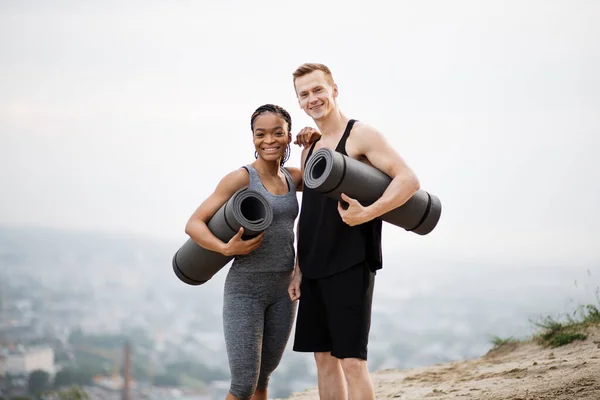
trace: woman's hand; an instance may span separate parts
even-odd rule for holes
[[[305,127],[296,135],[296,139],[293,143],[301,146],[306,147],[311,145],[321,137],[321,133],[314,128],[310,127]]]
[[[222,252],[226,256],[246,255],[250,253],[260,246],[262,242],[264,236],[264,232],[262,232],[257,236],[251,239],[243,240],[242,237],[244,230],[243,226],[239,230],[225,245]]]

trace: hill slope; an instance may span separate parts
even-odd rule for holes
[[[383,370],[372,373],[377,399],[395,398],[405,400],[431,399],[524,400],[600,400],[600,327],[587,329],[588,339],[553,349],[542,347],[532,342],[508,344],[491,351],[481,358],[406,370]],[[294,393],[289,400],[319,400],[316,387],[301,393]]]

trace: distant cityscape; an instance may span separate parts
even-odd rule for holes
[[[107,334],[84,334],[77,324],[84,319],[84,299],[52,302],[40,295],[43,288],[29,286],[30,281],[6,277],[5,271],[0,277],[0,396],[22,396],[66,388],[74,385],[81,386],[91,399],[189,399],[206,400],[224,396],[228,387],[227,383],[214,378],[225,378],[226,374],[220,371],[205,370],[213,373],[212,382],[199,382],[182,385],[177,378],[166,374],[165,363],[158,363],[159,357],[163,360],[161,349],[154,345],[139,332],[130,331],[129,335]],[[126,359],[132,354],[128,347],[131,339],[136,345],[133,365],[126,370]],[[123,394],[126,388],[129,395]]]
[[[74,387],[85,391],[90,399],[162,399],[209,400],[225,398],[229,385],[229,372],[223,336],[221,312],[224,271],[201,287],[188,286],[177,280],[171,269],[171,258],[178,245],[145,238],[65,231],[0,228],[0,399],[69,390]],[[547,269],[542,277],[537,269],[503,265],[500,273],[491,267],[465,266],[450,262],[429,264],[403,260],[387,255],[387,263],[376,286],[369,352],[369,369],[405,368],[479,356],[491,349],[491,336],[519,337],[531,333],[530,317],[538,313],[565,310],[565,299],[582,291],[569,283],[578,278],[572,267]],[[279,399],[317,384],[312,354],[292,352],[292,336],[280,365],[271,377],[270,398]],[[589,285],[595,288],[597,277],[591,274]],[[511,297],[506,297],[506,287],[511,287]]]
[[[82,388],[91,399],[124,399],[124,387],[128,388],[128,399],[190,399],[207,400],[224,397],[228,389],[228,372],[216,355],[224,352],[217,334],[203,333],[203,327],[215,324],[211,319],[218,315],[218,311],[199,318],[189,317],[197,327],[191,330],[185,326],[178,327],[173,302],[167,294],[153,288],[160,280],[145,277],[144,269],[150,270],[158,264],[150,258],[157,253],[151,244],[74,235],[57,235],[47,232],[38,235],[16,230],[0,230],[0,397],[21,396],[61,390],[75,385]],[[164,324],[172,328],[169,338],[164,336],[159,327]],[[127,354],[132,362],[126,371]]]

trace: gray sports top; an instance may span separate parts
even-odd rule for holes
[[[239,271],[254,272],[277,272],[292,271],[295,263],[294,237],[294,223],[299,211],[299,206],[296,194],[296,187],[293,179],[285,168],[281,169],[285,176],[288,184],[288,193],[281,195],[272,194],[264,186],[255,168],[250,164],[243,167],[249,172],[249,188],[257,191],[264,196],[273,209],[273,219],[271,225],[266,229],[261,245],[255,250],[249,254],[236,256],[231,267]]]

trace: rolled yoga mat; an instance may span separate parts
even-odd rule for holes
[[[328,148],[322,148],[314,152],[306,164],[304,174],[304,184],[309,188],[320,192],[336,200],[341,201],[341,192],[357,200],[364,206],[368,206],[381,197],[391,181],[389,176],[376,168]],[[431,232],[437,224],[441,215],[441,203],[439,198],[423,190],[418,190],[408,201],[401,206],[380,216],[381,220],[421,235],[425,235]]]
[[[269,227],[273,218],[273,211],[265,198],[259,193],[246,187],[235,192],[232,196],[215,214],[208,222],[208,227],[215,236],[226,243],[243,227],[244,231],[243,239],[248,239],[256,236]],[[201,285],[210,279],[230,261],[235,257],[227,256],[201,247],[190,238],[179,249],[175,254],[172,262],[175,275],[182,281],[190,285]]]

